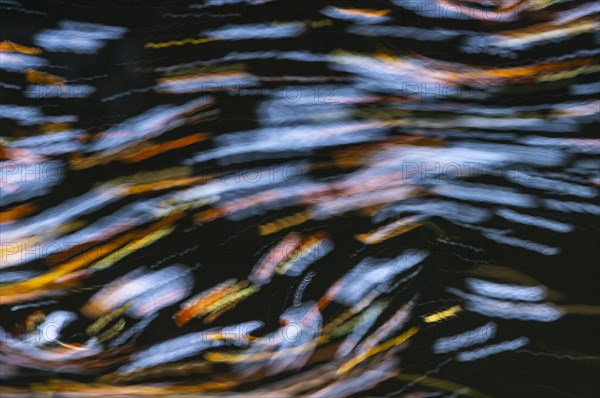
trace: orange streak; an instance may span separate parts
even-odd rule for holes
[[[10,222],[15,221],[29,214],[36,210],[36,207],[28,203],[17,205],[7,210],[0,212],[0,223],[6,223]]]
[[[186,137],[158,144],[149,148],[145,148],[138,152],[133,154],[129,154],[123,157],[123,161],[127,163],[133,163],[138,162],[168,151],[190,145],[207,139],[211,135],[208,133],[198,133]]]
[[[36,71],[32,69],[28,69],[25,75],[27,82],[32,83],[38,84],[55,85],[63,86],[66,82],[64,78],[47,73],[46,72]]]
[[[36,55],[42,52],[39,48],[31,47],[24,46],[10,41],[4,41],[0,43],[0,52],[14,52],[29,55]]]

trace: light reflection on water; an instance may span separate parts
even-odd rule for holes
[[[439,0],[296,4],[290,1],[216,1],[191,4],[106,5],[1,3],[10,19],[0,46],[3,91],[0,208],[1,235],[2,387],[7,394],[25,395],[50,391],[79,396],[194,394],[272,396],[398,396],[404,393],[508,396],[591,395],[599,389],[591,380],[598,358],[597,238],[600,141],[595,131],[598,121],[597,4],[530,1],[475,3]]]

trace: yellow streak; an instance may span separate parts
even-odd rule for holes
[[[161,48],[173,46],[180,46],[186,44],[191,44],[195,45],[214,41],[223,40],[219,37],[210,37],[208,38],[202,38],[198,39],[188,38],[181,40],[176,40],[165,42],[156,43],[152,42],[149,42],[144,45],[145,48],[152,48],[156,49]]]
[[[122,318],[110,328],[98,336],[98,342],[101,343],[109,340],[119,335],[124,328],[126,324],[126,321]]]
[[[121,259],[140,249],[149,245],[165,236],[170,234],[175,228],[173,227],[167,227],[152,233],[140,239],[131,242],[91,266],[91,268],[105,268],[110,266]]]
[[[429,323],[434,323],[453,316],[462,310],[462,308],[458,305],[457,305],[447,309],[433,314],[425,317],[423,318],[424,322]]]
[[[564,79],[569,79],[577,76],[583,74],[595,73],[600,71],[600,65],[591,65],[589,66],[583,66],[577,69],[569,70],[553,73],[544,74],[537,79],[538,81],[543,82],[554,81]]]
[[[336,374],[339,375],[345,373],[361,362],[373,356],[394,346],[402,344],[415,334],[419,332],[420,328],[418,327],[413,327],[402,334],[394,338],[390,339],[385,342],[378,345],[350,360],[337,370]]]
[[[264,352],[249,354],[242,353],[240,354],[232,354],[217,352],[210,352],[205,354],[204,358],[209,361],[214,362],[221,362],[230,364],[240,362],[261,362],[270,359],[276,355],[280,355],[284,354],[295,355],[305,352],[307,347],[317,342],[316,340],[312,340],[304,344],[297,346],[278,350],[274,352]]]
[[[311,219],[312,215],[310,211],[305,211],[292,215],[282,218],[271,223],[264,224],[259,226],[259,234],[262,236],[268,235],[290,227],[299,225]]]
[[[257,292],[261,288],[257,285],[253,285],[245,289],[237,292],[229,296],[210,306],[205,312],[208,313],[215,312],[223,308],[229,304],[244,299],[249,296]]]
[[[96,321],[86,329],[86,333],[90,336],[96,335],[99,331],[103,329],[114,319],[120,316],[126,312],[132,305],[128,303],[114,310],[103,316]]]

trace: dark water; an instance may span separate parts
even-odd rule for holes
[[[234,0],[106,3],[2,0],[1,217],[1,360],[2,396],[27,395],[86,396],[186,395],[203,396],[597,397],[599,356],[598,237],[600,169],[598,126],[598,2],[468,1],[238,1]]]

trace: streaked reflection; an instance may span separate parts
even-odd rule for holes
[[[6,0],[0,6],[9,16],[0,47],[2,135],[0,139],[0,348],[2,396],[245,396],[249,397],[452,396],[592,396],[597,362],[597,249],[600,177],[598,126],[598,5],[592,2],[502,1],[476,3],[462,0],[388,1],[313,4],[283,0],[206,0],[187,5],[179,3],[102,5],[40,4]]]

